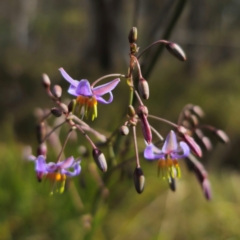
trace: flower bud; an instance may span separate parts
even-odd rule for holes
[[[142,170],[141,167],[136,167],[134,171],[133,177],[134,181],[135,188],[138,193],[141,194],[143,192],[145,184],[145,178]]]
[[[187,134],[187,129],[182,126],[179,126],[177,130],[178,130],[178,132],[183,139],[189,146],[192,151],[199,157],[202,157],[202,151],[200,147],[195,141],[194,139]]]
[[[191,109],[194,114],[195,114],[201,118],[203,118],[205,114],[204,113],[204,112],[201,107],[197,105],[193,105]]]
[[[137,38],[137,28],[136,27],[132,27],[132,28],[129,33],[128,37],[129,43],[133,43],[136,42]]]
[[[42,79],[43,77],[42,81],[42,85],[43,83],[44,88],[49,88],[51,84],[51,82],[47,74],[43,73],[45,74],[42,74]]]
[[[59,105],[65,114],[66,113],[68,112],[68,106],[66,104],[62,103],[59,104]]]
[[[120,127],[120,131],[121,135],[125,136],[129,134],[129,128],[126,126],[124,125]]]
[[[38,146],[37,151],[37,156],[42,155],[46,157],[47,153],[47,147],[45,143],[42,143]]]
[[[186,57],[184,52],[178,44],[170,42],[169,42],[165,45],[167,50],[178,59],[181,61],[186,61]]]
[[[62,110],[55,107],[54,106],[51,110],[51,112],[55,117],[59,117],[62,116]]]
[[[42,143],[44,139],[46,134],[46,130],[44,122],[40,122],[36,127],[36,129],[37,139],[39,143]]]
[[[149,87],[148,83],[144,78],[140,78],[138,84],[138,89],[140,94],[143,99],[148,99],[149,97]]]
[[[229,143],[229,139],[227,135],[223,130],[218,129],[214,131],[215,135],[218,137],[219,141],[221,141],[223,143]]]
[[[145,141],[149,144],[152,142],[152,135],[151,128],[149,124],[147,119],[148,111],[147,107],[145,106],[139,106],[137,113],[141,123],[142,131]]]
[[[74,111],[76,104],[76,100],[71,100],[69,104],[68,105],[68,112],[74,112]]]
[[[204,195],[207,200],[211,200],[212,198],[212,194],[210,181],[208,179],[204,179],[204,181],[202,183],[202,187]]]
[[[98,167],[101,171],[106,172],[107,170],[107,163],[104,155],[99,149],[95,148],[96,149],[93,149],[92,153],[94,160]]]
[[[136,113],[135,114],[135,110],[133,106],[131,105],[129,105],[128,108],[128,113],[129,117],[134,117]]]
[[[62,96],[62,90],[61,86],[57,85],[54,85],[53,90],[52,88],[52,93],[54,97],[58,99],[59,98]]]

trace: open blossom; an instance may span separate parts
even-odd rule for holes
[[[147,145],[147,146],[144,151],[144,157],[149,160],[158,160],[158,166],[160,170],[162,170],[164,180],[166,177],[167,179],[171,178],[180,177],[180,168],[178,163],[178,159],[184,158],[188,156],[190,153],[190,149],[186,143],[182,141],[178,143],[176,135],[174,131],[170,131],[170,132],[167,136],[163,146],[162,149],[159,149],[151,143],[151,144]]]
[[[80,106],[80,110],[83,106],[85,110],[85,116],[88,117],[90,110],[92,113],[92,120],[94,120],[97,116],[97,103],[99,102],[104,104],[108,104],[112,102],[113,100],[113,96],[112,91],[117,85],[120,81],[120,79],[118,78],[112,81],[102,85],[95,87],[91,87],[89,81],[85,79],[83,79],[79,81],[72,79],[66,72],[63,68],[58,69],[61,73],[64,79],[68,81],[70,84],[70,86],[68,90],[68,93],[77,97],[76,101]],[[102,96],[108,93],[109,93],[110,96],[108,100],[105,100]]]
[[[46,159],[43,155],[39,155],[35,160],[35,169],[37,176],[38,180],[41,181],[43,177],[53,182],[59,182],[62,184],[60,189],[60,193],[64,191],[65,181],[67,177],[73,177],[79,175],[81,171],[80,161],[75,161],[73,157],[70,157],[62,161],[56,163],[52,162],[46,163]]]

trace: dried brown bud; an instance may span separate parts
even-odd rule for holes
[[[134,171],[133,177],[134,181],[135,188],[138,193],[141,194],[143,192],[145,184],[145,178],[142,170],[141,167],[136,167]]]
[[[46,134],[46,130],[44,122],[40,122],[36,127],[36,129],[37,139],[39,143],[42,143],[44,139]]]
[[[148,83],[144,78],[140,78],[138,84],[138,89],[140,94],[143,99],[148,99],[149,97],[149,87]]]
[[[184,52],[178,44],[171,42],[169,42],[165,45],[167,50],[178,59],[181,61],[186,61],[186,57]]]
[[[98,167],[101,171],[106,172],[107,170],[107,163],[104,155],[99,149],[95,148],[96,149],[93,149],[92,153],[94,160]]]
[[[73,101],[72,99],[68,105],[68,112],[73,112],[75,108],[76,104],[76,100],[74,99]]]
[[[129,133],[129,128],[125,125],[124,125],[120,127],[120,133],[124,136],[128,135]]]
[[[132,28],[129,33],[128,37],[129,43],[135,43],[137,39],[137,28],[136,27],[132,27]]]
[[[61,86],[57,85],[54,85],[53,90],[52,88],[52,93],[55,98],[60,98],[62,94],[62,90]]]
[[[229,143],[229,138],[225,132],[223,130],[217,129],[218,130],[214,131],[215,134],[222,143]]]
[[[51,84],[51,82],[47,74],[44,73],[42,76],[42,83],[44,87],[45,88],[49,88]]]
[[[59,117],[62,116],[62,110],[55,107],[54,106],[51,110],[51,112],[55,117]]]
[[[169,182],[169,186],[172,191],[176,191],[176,182],[175,177],[174,179],[171,175],[168,180]]]

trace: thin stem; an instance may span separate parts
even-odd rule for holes
[[[136,167],[139,168],[140,168],[140,165],[138,151],[137,141],[136,134],[136,128],[137,127],[133,126],[133,131],[134,143],[134,147],[136,159]]]
[[[143,53],[147,51],[147,50],[153,46],[161,43],[166,44],[170,42],[166,40],[159,40],[157,41],[156,41],[151,44],[142,51],[137,57],[137,59],[139,59]]]
[[[48,113],[44,115],[40,121],[41,122],[42,122],[48,118],[51,114],[51,111],[48,112]]]
[[[134,92],[141,106],[145,106],[144,105],[137,91],[135,89]]]
[[[154,128],[151,126],[150,125],[151,130],[155,133],[160,140],[161,141],[165,140],[164,139],[160,133]]]
[[[124,77],[124,78],[128,77],[122,74],[116,74],[118,73],[114,74],[116,73],[112,74],[109,74],[102,77],[94,81],[91,85],[91,87],[95,87],[93,86],[95,85],[102,80],[106,78],[113,77]]]
[[[72,128],[71,128],[68,133],[63,145],[57,159],[57,164],[59,162],[64,149],[65,149],[67,142],[73,130]]]
[[[74,124],[78,130],[82,133],[89,142],[93,149],[94,149],[98,148],[96,146],[91,139],[85,132],[81,127],[81,126]]]
[[[164,122],[174,127],[178,128],[179,126],[176,124],[168,120],[158,117],[157,117],[153,115],[148,115],[148,117],[154,119],[158,120],[162,122]]]
[[[66,123],[65,119],[64,121],[53,128],[45,137],[42,142],[45,142],[48,138],[48,136],[49,138],[51,134],[57,129],[65,123]]]
[[[139,78],[144,78],[142,76],[141,69],[138,59],[138,58],[133,55],[131,55],[131,59],[132,57],[137,65],[139,76]]]
[[[134,91],[134,90],[131,86],[130,91],[129,104],[130,105],[132,105],[133,101],[133,99],[134,93],[133,95]]]

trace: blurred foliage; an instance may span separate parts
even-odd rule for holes
[[[49,196],[49,183],[39,184],[36,180],[33,163],[22,160],[21,153],[25,143],[35,147],[35,121],[33,112],[36,107],[44,108],[52,106],[41,85],[41,74],[45,71],[50,77],[52,82],[59,84],[66,90],[67,85],[58,72],[58,67],[63,67],[76,79],[88,78],[91,82],[105,74],[117,72],[126,73],[128,50],[127,34],[132,25],[138,26],[139,34],[138,45],[143,49],[147,44],[163,37],[178,1],[116,1],[99,1],[96,6],[95,1],[60,0],[56,1],[21,0],[17,1],[2,0],[0,4],[0,83],[0,124],[1,128],[0,143],[1,186],[0,203],[1,208],[0,225],[0,239],[46,240],[51,239],[188,239],[240,239],[238,202],[240,198],[238,187],[240,165],[238,160],[240,139],[239,124],[239,95],[240,87],[239,50],[239,1],[198,2],[197,0],[188,1],[169,39],[180,44],[186,52],[188,59],[186,63],[178,62],[164,50],[148,79],[150,86],[150,98],[147,104],[151,113],[175,121],[183,106],[188,103],[200,105],[206,112],[206,122],[225,130],[229,135],[231,142],[229,146],[219,145],[203,159],[209,172],[213,190],[213,202],[206,202],[194,177],[183,169],[183,176],[179,181],[177,192],[171,193],[166,183],[157,177],[155,163],[150,164],[141,159],[146,179],[146,187],[142,195],[137,195],[132,182],[133,163],[126,164],[122,171],[114,171],[105,184],[110,193],[107,199],[103,197],[93,173],[95,167],[86,161],[82,162],[82,172],[80,177],[69,183],[64,194]],[[99,118],[90,125],[109,135],[122,122],[122,115],[112,114],[117,109],[124,115],[127,103],[128,89],[124,81],[114,91],[114,103],[108,106],[99,106]],[[66,149],[66,153],[78,156],[77,148],[84,143],[81,135],[76,142]],[[169,130],[168,126],[153,121],[153,126],[165,135]],[[149,60],[156,50],[152,48],[143,58],[143,67],[149,64]],[[130,142],[129,158],[131,158],[133,147]],[[66,93],[64,97],[70,98]]]

